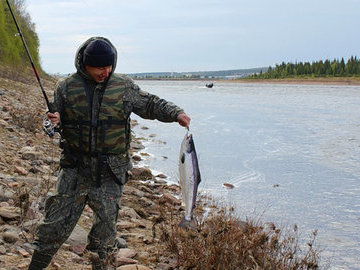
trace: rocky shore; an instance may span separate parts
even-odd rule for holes
[[[131,144],[134,167],[129,174],[131,178],[124,188],[117,224],[117,247],[112,254],[111,263],[116,270],[185,269],[319,269],[319,251],[316,247],[316,230],[305,245],[300,247],[297,237],[298,233],[296,224],[291,232],[286,232],[272,223],[263,223],[258,219],[248,218],[241,220],[234,214],[234,209],[224,207],[201,195],[194,214],[199,222],[198,230],[183,230],[177,226],[184,212],[179,197],[180,191],[178,186],[167,182],[165,174],[153,175],[150,169],[139,164],[146,164],[146,150],[142,149],[142,142],[151,138],[136,138],[136,133]],[[55,192],[54,188],[59,170],[59,158],[60,154],[58,134],[50,139],[42,130],[42,118],[45,112],[42,94],[33,78],[4,76],[0,70],[0,270],[14,270],[27,269],[30,262],[35,228],[43,216],[46,197]],[[90,208],[86,206],[72,234],[53,259],[48,269],[52,270],[65,269],[91,269],[91,260],[95,259],[94,254],[85,250],[87,235],[91,227],[93,214]],[[43,84],[51,97],[55,82],[49,77]],[[230,184],[223,184],[227,188],[231,188]],[[133,126],[138,124],[132,121]]]
[[[41,117],[45,111],[40,91],[34,83],[14,81],[8,78],[0,78],[0,226],[0,269],[27,269],[33,251],[30,245],[34,238],[34,230],[43,216],[44,203],[47,196],[55,192],[54,188],[59,169],[58,165],[59,159],[58,137],[50,138],[41,131]],[[112,260],[115,269],[174,269],[176,265],[176,260],[166,255],[166,251],[161,242],[161,232],[159,228],[164,216],[171,216],[176,219],[182,214],[181,201],[177,198],[180,193],[178,185],[168,185],[165,179],[166,175],[153,175],[150,169],[136,166],[143,156],[137,152],[141,146],[141,142],[134,138],[132,149],[134,168],[130,174],[130,179],[125,187],[117,223],[119,244],[119,249],[115,251]],[[92,223],[92,212],[90,208],[86,207],[72,235],[55,256],[49,269],[91,269],[90,261],[93,255],[85,250],[86,238]],[[55,81],[45,81],[46,88],[51,90]],[[136,121],[131,124],[136,125]]]

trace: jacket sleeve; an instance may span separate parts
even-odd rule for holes
[[[52,102],[50,103],[52,112],[59,112],[61,116],[63,110],[65,97],[66,83],[66,81],[65,80],[61,80],[57,82],[53,98]]]
[[[131,111],[143,118],[148,119],[156,119],[163,122],[176,122],[179,114],[185,111],[173,103],[160,98],[157,96],[144,91],[140,89],[132,80],[125,95],[124,100],[127,104],[128,108],[130,106]]]
[[[53,112],[59,112],[60,114],[60,121],[59,125],[54,130],[58,132],[62,130],[62,124],[61,120],[64,104],[66,89],[66,84],[65,80],[59,80],[56,85],[52,102],[50,102],[50,111]]]

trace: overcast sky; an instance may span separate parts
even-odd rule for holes
[[[109,38],[118,49],[118,64],[116,72],[125,73],[168,71],[172,72],[191,71],[205,71],[250,68],[273,65],[283,62],[310,61],[355,56],[360,57],[360,0],[212,0],[50,0],[26,0],[27,10],[31,16],[40,39],[40,52],[43,69],[51,73],[67,73],[75,71],[74,62],[74,55],[79,45],[91,36],[103,36]]]

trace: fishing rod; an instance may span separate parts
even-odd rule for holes
[[[48,111],[52,112],[50,103],[43,86],[42,84],[38,73],[32,58],[26,42],[23,35],[15,16],[15,15],[8,0],[6,0],[8,6],[11,14],[16,26],[18,33],[17,33],[21,38],[23,44],[29,59],[33,70],[39,84],[48,109]],[[50,120],[45,120],[43,124],[45,130],[49,136],[53,136],[54,132],[54,129]]]

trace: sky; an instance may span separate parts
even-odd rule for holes
[[[351,56],[360,57],[360,0],[192,0],[46,0],[25,0],[26,8],[35,24],[40,41],[40,53],[42,68],[49,73],[69,73],[75,71],[74,58],[77,48],[88,38],[94,36],[108,37],[118,50],[118,61],[116,72],[123,73],[154,72],[181,72],[241,69],[273,66],[282,62],[309,62],[328,59],[347,59]]]

